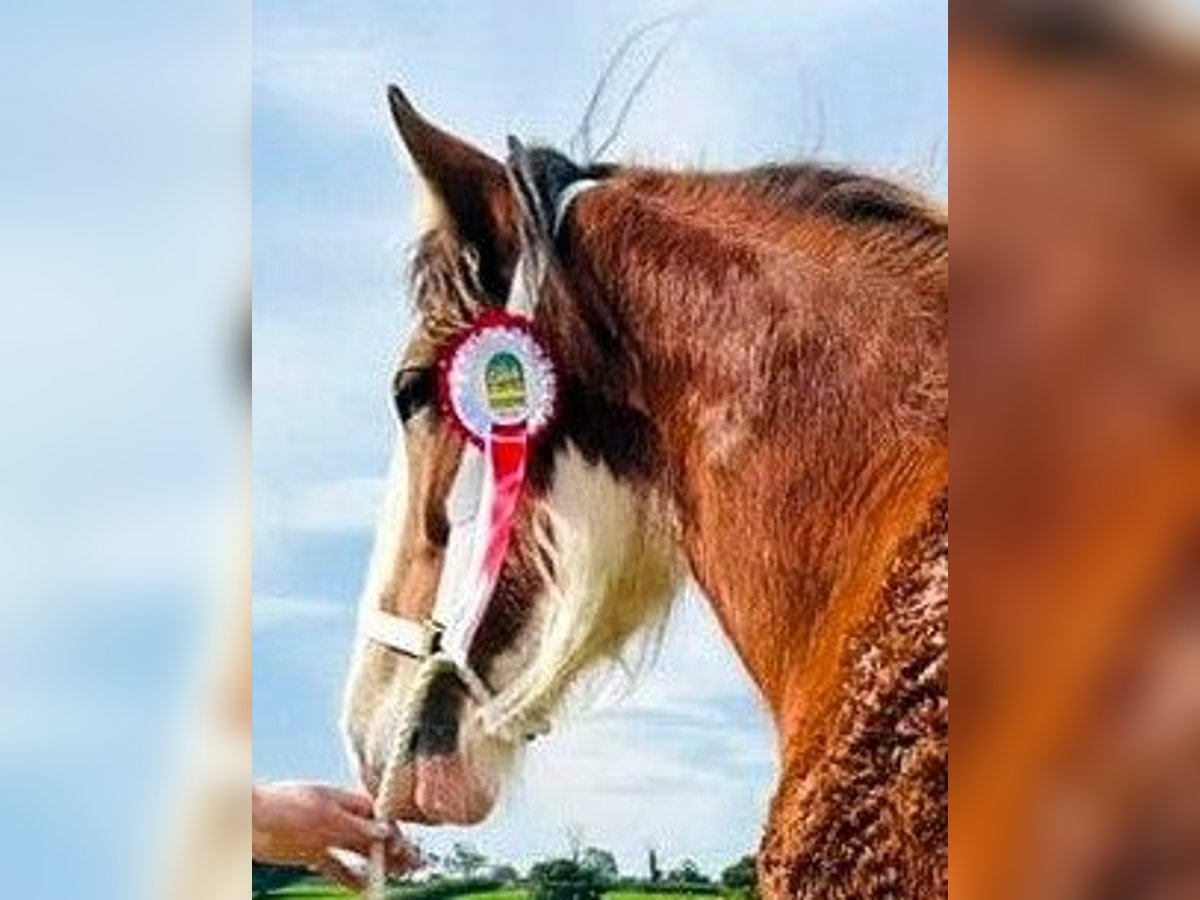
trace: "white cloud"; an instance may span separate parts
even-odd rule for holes
[[[323,536],[327,537],[356,536],[367,538],[374,532],[386,489],[386,477],[352,476],[338,479],[312,481],[275,490],[264,484],[256,484],[254,514],[254,538],[256,555],[286,550],[291,539],[306,536]]]
[[[253,629],[256,634],[295,625],[303,625],[319,622],[341,620],[345,614],[345,605],[331,601],[314,598],[271,594],[254,594],[252,601],[252,613]]]
[[[286,527],[299,531],[323,533],[358,533],[372,530],[376,524],[386,485],[385,478],[357,477],[328,482],[315,483],[304,488],[290,506]]]

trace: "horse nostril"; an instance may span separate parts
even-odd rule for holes
[[[463,692],[452,672],[435,678],[429,688],[417,727],[411,739],[410,752],[417,756],[436,756],[453,754],[457,750],[460,715],[464,697]]]

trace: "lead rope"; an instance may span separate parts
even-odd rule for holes
[[[369,870],[366,897],[370,900],[386,900],[386,841],[377,840],[372,843],[369,860]],[[376,814],[376,821],[386,825],[386,819]]]
[[[481,703],[490,698],[490,694],[474,672],[467,667],[461,667],[447,654],[438,652],[422,660],[410,688],[407,700],[396,716],[397,720],[394,731],[401,739],[395,741],[384,769],[374,803],[374,819],[390,828],[392,824],[387,812],[391,807],[398,774],[411,756],[410,739],[428,691],[436,679],[444,673],[451,673],[462,680],[476,702]],[[387,876],[387,840],[374,840],[368,859],[368,874],[366,896],[369,900],[386,900]]]
[[[422,660],[409,691],[409,697],[398,713],[395,733],[403,738],[396,741],[384,769],[374,803],[374,817],[376,821],[391,828],[392,824],[387,812],[391,807],[398,774],[410,756],[410,739],[426,695],[431,685],[441,673],[449,671],[462,677],[455,662],[443,654],[437,653]],[[386,900],[387,876],[387,843],[386,839],[373,841],[368,860],[368,876],[366,894],[367,900]]]

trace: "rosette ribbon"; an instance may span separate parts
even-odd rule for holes
[[[445,352],[440,365],[443,409],[468,440],[445,508],[451,528],[433,619],[443,628],[440,648],[466,675],[471,688],[470,648],[485,616],[510,546],[516,514],[526,481],[527,464],[532,438],[548,424],[552,413],[557,381],[548,356],[537,340],[526,316],[495,312],[482,318]]]

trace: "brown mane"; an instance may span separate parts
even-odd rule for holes
[[[946,264],[948,256],[948,224],[943,213],[930,205],[923,197],[894,183],[845,168],[806,163],[778,163],[730,173],[705,173],[701,176],[733,192],[744,191],[757,194],[778,210],[804,215],[820,215],[848,224],[876,228],[881,236],[909,249],[912,265]],[[475,263],[474,272],[464,268],[463,252],[471,245],[445,227],[428,230],[417,242],[410,264],[408,277],[414,310],[420,317],[452,315],[455,319],[468,316],[473,311],[461,309],[461,297],[471,296],[495,305],[503,303],[503,288],[486,288]],[[602,165],[586,169],[584,177],[607,178],[638,172],[630,168]],[[642,169],[647,187],[662,178],[670,179],[678,173]],[[421,289],[421,278],[436,277],[443,285],[430,291]],[[511,276],[511,268],[503,268],[497,283],[504,285]]]

